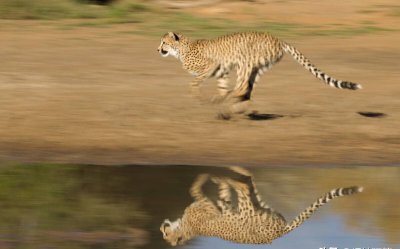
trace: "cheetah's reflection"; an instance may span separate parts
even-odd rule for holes
[[[251,173],[244,169],[239,167],[232,167],[230,169],[241,176],[239,180],[226,177],[211,176],[207,174],[200,174],[191,186],[190,193],[195,201],[185,209],[182,218],[172,222],[167,219],[162,223],[160,229],[163,234],[163,238],[173,246],[180,245],[189,240],[197,236],[212,236],[239,243],[254,244],[265,244],[270,243],[275,239],[286,234],[302,224],[305,220],[309,218],[314,211],[334,198],[361,192],[363,188],[355,186],[351,187],[334,189],[318,199],[291,222],[288,224],[283,216],[266,205],[259,196]],[[202,187],[209,179],[218,186],[218,199],[216,204],[202,192]],[[232,189],[237,195],[237,206],[232,204]]]

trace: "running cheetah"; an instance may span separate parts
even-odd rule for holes
[[[160,228],[164,239],[173,246],[180,245],[197,236],[210,236],[217,237],[238,243],[253,244],[269,244],[275,239],[282,236],[291,231],[300,225],[311,216],[314,211],[334,198],[357,193],[362,192],[362,188],[356,186],[345,188],[340,188],[334,189],[319,198],[311,205],[296,217],[292,222],[288,223],[282,215],[266,205],[259,196],[252,176],[247,170],[237,167],[231,167],[233,171],[241,175],[240,180],[235,180],[225,177],[211,177],[207,174],[199,175],[192,185],[190,192],[195,201],[186,208],[182,217],[172,222],[167,219],[163,222]],[[216,204],[203,194],[202,187],[210,178],[219,187],[219,198]],[[232,200],[232,189],[236,192],[238,201],[235,209]]]
[[[214,97],[212,101],[219,102],[224,101],[228,95],[234,100],[234,103],[247,102],[250,100],[252,91],[255,84],[263,73],[280,61],[285,53],[289,53],[299,63],[316,77],[332,87],[343,89],[357,90],[362,88],[360,84],[335,79],[318,69],[302,54],[294,47],[276,38],[268,33],[252,32],[235,33],[212,39],[191,40],[180,33],[169,32],[161,37],[161,43],[158,48],[159,53],[164,57],[171,55],[175,57],[181,61],[185,70],[196,77],[191,83],[191,88],[194,95],[199,96],[199,86],[206,79],[212,77],[217,77],[219,94]],[[237,84],[231,92],[228,88],[228,74],[232,69],[236,69],[237,73]]]

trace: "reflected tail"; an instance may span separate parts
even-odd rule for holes
[[[285,227],[285,229],[284,234],[288,233],[299,226],[306,220],[319,208],[328,202],[337,197],[359,193],[363,191],[363,187],[353,186],[352,187],[340,188],[334,189],[327,193],[316,201],[305,210],[301,213],[289,224]]]

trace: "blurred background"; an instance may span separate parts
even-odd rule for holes
[[[274,164],[327,165],[334,164],[397,164],[400,147],[399,116],[400,104],[398,78],[400,4],[395,0],[375,0],[338,2],[334,0],[225,1],[145,1],[123,0],[110,1],[60,0],[0,0],[0,7],[0,152],[0,159],[6,161],[26,161],[111,164],[154,163],[163,164],[255,165]],[[249,110],[260,114],[253,121],[245,116],[226,121],[216,119],[220,106],[200,103],[190,96],[188,83],[192,78],[174,58],[162,58],[156,51],[161,35],[171,30],[180,32],[193,39],[214,37],[232,32],[254,30],[269,32],[294,45],[322,70],[337,78],[361,83],[365,89],[358,91],[343,91],[326,87],[288,56],[262,77],[253,94],[253,103]],[[210,98],[216,93],[216,80],[207,80],[202,90],[205,99]],[[375,118],[360,116],[359,112],[369,112],[382,114]],[[232,86],[235,82],[235,71],[231,76]]]
[[[166,218],[177,219],[191,200],[187,190],[197,173],[219,173],[223,168],[174,165],[252,166],[261,193],[269,204],[290,220],[320,195],[332,188],[350,185],[363,185],[366,191],[362,194],[333,201],[297,230],[274,243],[273,248],[318,248],[322,247],[399,248],[400,214],[397,206],[399,195],[400,107],[399,68],[400,48],[400,4],[398,0],[366,0],[362,1],[312,0],[182,1],[96,0],[0,0],[0,248],[165,248],[169,246],[162,240],[159,225]],[[156,50],[163,34],[169,31],[180,32],[192,38],[211,38],[228,33],[248,30],[266,31],[296,46],[317,66],[336,78],[361,83],[365,89],[355,92],[327,88],[288,56],[261,79],[254,92],[251,110],[257,112],[256,118],[243,116],[227,121],[216,119],[220,106],[200,103],[190,95],[188,84],[192,78],[175,58],[162,58]],[[239,248],[234,244],[211,238],[199,238],[185,248]],[[202,89],[203,98],[210,98],[216,91],[216,80],[207,80]],[[361,116],[358,112],[379,113],[376,117]],[[231,76],[232,86],[235,82],[234,71]]]
[[[189,0],[172,1],[162,0],[61,0],[39,0],[35,1],[21,0],[1,0],[0,5],[0,18],[12,20],[50,20],[57,21],[66,28],[75,28],[83,26],[103,26],[128,23],[132,24],[130,29],[140,34],[160,36],[159,32],[163,32],[172,28],[186,33],[196,34],[200,37],[224,34],[228,32],[246,30],[258,30],[267,31],[280,36],[350,36],[397,30],[398,26],[399,6],[397,1],[391,0],[378,1],[374,0],[358,1],[338,4],[332,0],[322,2],[314,0],[303,1],[295,0],[235,0],[231,1],[223,0],[212,1],[208,0],[193,1]],[[73,19],[77,21],[72,23],[65,22]]]

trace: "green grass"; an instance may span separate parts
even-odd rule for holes
[[[114,4],[106,6],[96,5],[84,3],[84,1],[72,0],[0,0],[0,19],[39,19],[44,20],[67,19],[73,19],[77,18],[88,19],[113,18],[132,18],[135,14],[150,11],[149,7],[143,4],[137,3],[136,1],[122,0],[118,1]]]
[[[78,19],[78,21],[65,24],[65,22],[60,22],[59,26],[63,29],[70,29],[82,27],[107,27],[111,25],[122,24],[134,24],[135,26],[133,33],[142,35],[153,36],[157,36],[171,30],[181,32],[194,38],[202,38],[213,37],[232,32],[249,31],[267,31],[279,37],[308,36],[328,36],[345,37],[383,32],[395,31],[392,29],[388,29],[377,26],[372,23],[360,23],[354,26],[342,25],[334,24],[326,26],[316,25],[302,25],[293,23],[262,21],[251,23],[243,23],[230,20],[214,18],[204,18],[181,12],[162,9],[154,5],[145,4],[136,0],[120,0],[110,5],[97,5],[89,4],[84,0],[0,0],[0,19],[26,19],[45,20]]]
[[[73,18],[95,18],[102,14],[99,10],[95,10],[90,6],[86,6],[83,8],[78,8],[83,5],[76,2],[70,1],[65,1],[37,0],[33,1],[27,0],[2,0],[0,3],[0,18],[5,19],[50,19]]]
[[[400,6],[397,6],[393,7],[390,11],[389,15],[392,16],[396,17],[400,17]]]
[[[359,35],[363,35],[370,34],[379,33],[383,32],[396,31],[395,29],[383,28],[377,26],[366,24],[362,24],[362,25],[354,27],[343,27],[332,29],[326,29],[312,30],[305,33],[304,35],[311,36],[328,36],[343,37],[347,37]]]
[[[176,13],[162,13],[154,22],[154,17],[146,19],[152,19],[153,21],[146,21],[140,24],[143,26],[136,33],[153,36],[157,36],[168,31],[175,31],[183,33],[194,38],[204,38],[213,37],[233,32],[250,31],[258,31],[269,32],[281,36],[286,36],[293,32],[300,27],[299,25],[288,23],[269,22],[247,23],[243,24],[235,21],[215,18],[205,18],[199,17],[186,13],[174,12]]]
[[[378,4],[368,9],[364,9],[357,12],[364,14],[371,14],[381,12],[385,13],[387,16],[396,17],[400,17],[400,5],[392,5],[382,4]]]

